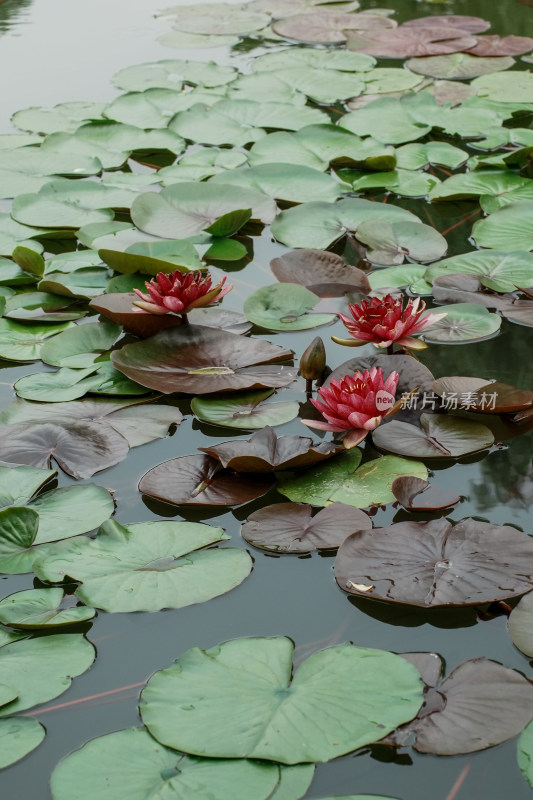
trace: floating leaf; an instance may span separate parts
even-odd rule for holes
[[[7,597],[0,601],[0,623],[16,629],[27,630],[42,629],[79,624],[93,618],[95,614],[95,609],[85,606],[81,607],[59,608],[63,598],[63,590],[59,588],[46,588],[29,590],[18,592]]]
[[[47,470],[35,469],[31,467],[24,467],[8,468],[0,466],[0,507],[11,505],[22,505],[36,493],[49,481],[57,475],[57,472],[53,470]]]
[[[95,539],[80,538],[63,542],[34,562],[34,570],[41,578],[50,582],[63,581],[67,575],[82,584],[76,591],[76,596],[84,602],[111,612],[156,611],[164,608],[178,608],[206,601],[233,589],[245,579],[251,570],[251,560],[246,551],[234,548],[201,549],[228,538],[221,529],[198,523],[166,521],[125,526],[110,520],[102,525]]]
[[[508,629],[509,635],[514,645],[526,655],[533,658],[533,597],[530,592],[522,598],[512,611],[509,617],[508,624]]]
[[[447,247],[447,240],[432,227],[416,222],[387,222],[380,220],[368,220],[360,225],[357,230],[356,238],[367,246],[367,259],[372,263],[380,265],[399,265],[403,263],[406,257],[413,261],[419,261],[426,262],[436,260],[446,253]]]
[[[148,192],[139,195],[132,205],[131,213],[134,223],[141,229],[151,234],[163,237],[185,238],[199,234],[221,217],[245,206],[251,208],[253,217],[269,223],[276,214],[275,202],[256,190],[238,187],[218,186],[211,183],[180,183],[163,189],[160,193]]]
[[[46,733],[44,727],[35,719],[24,717],[15,717],[0,720],[0,770],[18,761],[31,752],[44,740]]]
[[[25,502],[28,508],[38,513],[39,517],[39,524],[38,531],[33,544],[38,545],[76,536],[94,530],[114,513],[114,502],[108,490],[91,484],[61,487],[45,492],[32,499],[28,498]],[[27,467],[18,467],[15,471],[27,470],[32,469]],[[83,515],[80,515],[80,509],[83,509]],[[20,497],[17,503],[22,504]]]
[[[270,263],[271,269],[278,281],[282,283],[298,283],[303,285],[319,297],[329,297],[340,296],[349,292],[361,292],[366,294],[370,289],[366,273],[359,269],[345,262],[343,258],[333,253],[311,248],[292,251],[274,259]]]
[[[327,459],[339,452],[341,448],[326,442],[315,445],[310,438],[291,435],[278,437],[272,427],[267,425],[247,440],[234,440],[216,445],[199,449],[220,461],[225,468],[233,469],[238,472],[266,472],[276,469],[294,469],[304,467]]]
[[[209,181],[209,185],[216,184],[223,184],[240,186],[257,190],[271,197],[293,203],[300,203],[310,201],[335,201],[343,191],[341,185],[331,177],[318,170],[305,166],[270,163],[266,165],[261,165],[250,168],[243,168],[232,170],[227,170],[216,175]],[[207,231],[215,235],[229,235],[225,233],[219,234],[210,229]]]
[[[287,48],[274,52],[269,52],[254,59],[252,66],[253,72],[260,72],[306,66],[321,70],[338,70],[344,72],[365,72],[372,69],[376,63],[372,57],[339,49],[333,50],[323,50],[312,48]],[[293,0],[289,0],[286,11],[292,14],[296,4]],[[321,6],[321,11],[325,10],[326,6]]]
[[[348,170],[342,170],[337,174],[345,181],[352,184],[353,189],[357,192],[375,188],[383,188],[401,196],[414,197],[426,196],[434,186],[439,183],[438,179],[434,176],[410,170],[397,169],[390,172],[364,173]]]
[[[17,396],[29,400],[34,400],[40,402],[61,402],[70,401],[82,397],[89,391],[96,391],[103,381],[102,375],[97,374],[95,366],[90,366],[84,369],[79,369],[62,368],[55,372],[34,373],[19,379],[14,385]]]
[[[430,201],[443,200],[459,200],[488,195],[496,197],[510,193],[517,189],[527,186],[530,180],[514,174],[508,171],[489,169],[454,175],[432,189],[429,196]]]
[[[469,53],[477,57],[497,57],[519,55],[528,52],[533,46],[533,38],[521,36],[509,35],[502,37],[495,35],[485,35],[476,37],[477,41],[475,47],[469,49]]]
[[[319,298],[303,286],[291,283],[285,283],[263,287],[257,290],[245,300],[243,307],[244,312],[247,318],[256,325],[270,330],[289,331],[307,329],[334,322],[336,314],[307,313],[317,304]]]
[[[244,338],[238,335],[210,328],[190,325],[162,331],[146,341],[128,345],[112,353],[111,360],[115,367],[136,382],[165,393],[182,392],[197,394],[255,388],[285,386],[295,378],[295,370],[276,366],[273,362],[291,358],[291,352],[283,348],[255,339]]]
[[[461,664],[436,686],[428,689],[425,699],[425,707],[431,707],[431,714],[422,713],[406,726],[402,726],[388,739],[389,743],[402,744],[409,740],[419,752],[441,755],[453,755],[478,751],[499,744],[516,735],[533,715],[533,690],[530,683],[518,672],[484,658],[474,658]]]
[[[426,278],[430,283],[440,276],[445,275],[454,275],[460,273],[470,273],[479,276],[481,283],[496,292],[502,293],[515,291],[516,287],[533,285],[533,254],[513,250],[512,252],[495,250],[489,251],[475,251],[451,257],[431,266],[426,273]]]
[[[457,52],[446,55],[438,55],[411,59],[406,62],[406,67],[416,73],[439,79],[465,80],[478,77],[487,74],[506,70],[514,65],[514,59],[507,57],[480,57],[471,50],[467,52]],[[478,44],[481,38],[477,37]]]
[[[71,327],[73,323],[67,323],[52,325],[35,325],[29,326],[6,319],[0,319],[0,358],[8,360],[24,362],[39,359],[42,347],[48,338],[62,332]]]
[[[476,605],[520,595],[531,590],[532,579],[524,574],[524,566],[533,553],[533,544],[530,537],[509,526],[497,526],[467,518],[453,527],[445,518],[425,522],[402,522],[368,532],[360,531],[348,537],[340,547],[335,564],[335,577],[340,587],[348,592],[386,601],[424,607]],[[363,593],[355,587],[360,584],[371,584],[372,588]]]
[[[497,333],[501,325],[501,318],[496,314],[489,313],[486,308],[476,304],[461,303],[443,306],[442,310],[447,316],[433,324],[430,330],[424,333],[422,338],[429,343],[453,344],[474,341],[490,337]]]
[[[307,247],[325,249],[342,237],[349,231],[356,231],[359,225],[368,220],[379,220],[385,222],[403,221],[408,222],[416,222],[417,218],[405,210],[395,206],[380,204],[357,198],[347,198],[334,203],[310,202],[281,212],[271,225],[272,234],[281,242],[290,247]]]
[[[60,367],[83,368],[93,366],[112,345],[121,332],[119,326],[108,323],[89,323],[68,330],[58,335],[51,341],[44,344],[41,350],[41,358],[45,363]]]
[[[279,503],[262,508],[250,515],[243,526],[241,531],[243,538],[255,547],[271,551],[287,553],[305,553],[320,549],[338,548],[349,534],[357,530],[369,529],[373,526],[370,518],[363,512],[339,503],[333,503],[312,516],[312,509],[310,505],[295,503]]]
[[[421,138],[431,131],[431,126],[417,119],[405,105],[395,98],[381,98],[370,103],[362,109],[349,113],[340,119],[339,126],[361,136],[372,135],[379,131],[380,141],[389,144],[401,144]]]
[[[207,651],[194,648],[183,655],[169,668],[158,672],[151,678],[141,696],[140,710],[143,721],[152,735],[172,746],[212,757],[255,757],[287,763],[328,760],[373,741],[395,727],[396,722],[411,719],[421,703],[420,679],[414,667],[393,654],[344,644],[315,653],[297,669],[291,682],[293,643],[288,639],[279,637],[274,639],[246,638],[227,642]],[[225,728],[224,738],[219,735],[219,725]],[[226,726],[229,713],[233,722],[231,727]]]
[[[260,429],[267,425],[278,425],[287,423],[297,417],[299,409],[297,401],[273,402],[268,402],[274,390],[267,390],[225,395],[221,398],[199,397],[192,398],[191,409],[200,420],[216,425],[240,429]]]
[[[220,461],[206,455],[191,455],[170,460],[151,469],[144,475],[139,484],[139,491],[158,500],[179,505],[209,505],[218,506],[239,505],[250,501],[265,494],[273,485],[272,478],[265,476],[253,476],[241,475],[230,470],[221,469]]]
[[[235,79],[236,71],[233,67],[220,66],[212,62],[207,63],[178,60],[161,60],[161,61],[135,65],[121,70],[113,76],[113,84],[125,90],[141,91],[151,88],[169,88],[179,92],[183,83],[198,84],[208,87],[224,85]]]
[[[446,54],[466,50],[475,46],[477,39],[466,32],[447,25],[430,24],[426,27],[418,26],[400,26],[391,30],[370,30],[348,34],[347,49],[353,50],[378,57],[391,58],[404,58]]]
[[[93,663],[95,656],[95,649],[81,634],[57,634],[47,636],[17,641],[0,648],[0,681],[5,682],[9,678],[9,682],[18,692],[18,699],[0,709],[0,716],[6,716],[45,702],[58,696],[68,689],[73,678],[85,672]]]
[[[472,86],[477,92],[478,96],[484,98],[502,103],[531,103],[533,84],[533,73],[523,70],[517,71],[497,73],[482,76],[477,78],[472,81]]]
[[[43,134],[58,131],[64,131],[75,130],[83,120],[100,118],[103,109],[106,104],[75,101],[58,104],[51,109],[47,109],[39,107],[32,107],[18,111],[11,118],[13,124],[20,129]]]
[[[218,800],[268,800],[275,797],[276,787],[281,785],[280,777],[290,768],[248,760],[217,760],[192,757],[166,748],[156,742],[144,728],[130,728],[94,739],[64,759],[54,770],[51,781],[52,797],[56,800],[70,800],[75,785],[80,800],[90,800],[96,796],[103,800],[149,800],[154,793],[169,792],[176,797],[193,794],[196,800],[211,800],[215,791]],[[286,800],[297,800],[297,795],[292,795]],[[127,764],[135,764],[135,771],[130,768]],[[308,774],[312,768],[305,766]],[[291,769],[301,770],[300,766]]]
[[[393,482],[391,489],[396,498],[401,504],[405,508],[409,511],[435,511],[445,509],[456,504],[461,500],[460,496],[451,492],[445,492],[437,486],[418,478],[406,476],[402,476]]]
[[[394,420],[381,426],[372,433],[373,443],[377,448],[403,456],[418,458],[455,458],[490,447],[494,442],[494,435],[485,425],[450,416],[429,414],[421,414],[420,420],[421,428],[411,424]]]
[[[275,33],[283,37],[305,42],[344,43],[349,36],[347,32],[351,30],[364,31],[381,28],[393,28],[396,23],[386,17],[378,16],[373,16],[369,14],[350,14],[314,13],[312,14],[294,14],[282,20],[275,22],[272,27]]]
[[[7,318],[23,321],[47,322],[48,323],[68,321],[83,317],[87,312],[79,307],[75,298],[69,298],[45,292],[29,292],[18,294],[7,299],[4,313]]]
[[[478,247],[482,247],[506,250],[533,250],[533,223],[532,219],[533,201],[523,201],[510,204],[496,211],[484,219],[478,220],[474,225],[472,231],[472,237]]]

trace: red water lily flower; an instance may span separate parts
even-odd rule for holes
[[[402,300],[388,295],[382,299],[374,297],[369,301],[363,300],[360,305],[350,305],[349,309],[352,317],[340,313],[339,316],[353,338],[346,340],[332,337],[335,342],[349,346],[360,346],[371,343],[380,348],[388,347],[395,343],[411,349],[424,349],[428,346],[424,342],[412,337],[444,317],[447,313],[425,313],[425,303],[419,298],[409,299],[404,309]]]
[[[394,399],[399,377],[398,372],[392,372],[384,382],[382,368],[375,367],[362,373],[358,371],[352,376],[346,376],[339,381],[332,380],[329,385],[318,390],[321,400],[310,400],[327,421],[302,420],[308,427],[340,433],[347,432],[342,442],[346,448],[351,448],[360,443],[370,431],[374,430],[393,409]]]
[[[200,271],[182,272],[177,270],[169,274],[159,273],[156,277],[145,283],[148,295],[135,288],[134,291],[141,300],[133,302],[142,313],[159,314],[171,314],[184,315],[193,309],[210,305],[218,301],[234,287],[230,285],[224,286],[226,276],[212,289],[212,279],[210,275]]]

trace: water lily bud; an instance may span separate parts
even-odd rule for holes
[[[320,336],[315,338],[306,349],[301,356],[300,361],[300,373],[303,378],[307,380],[313,380],[317,379],[321,376],[326,364],[326,354],[323,341]]]

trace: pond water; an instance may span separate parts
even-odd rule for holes
[[[236,589],[207,603],[153,613],[113,614],[102,612],[82,629],[97,649],[97,660],[61,697],[30,712],[46,727],[46,739],[36,751],[0,775],[0,797],[12,800],[43,800],[50,797],[48,786],[51,771],[62,758],[92,738],[139,724],[137,697],[146,680],[191,647],[207,648],[236,637],[285,635],[294,639],[298,663],[319,648],[346,641],[395,652],[438,652],[445,660],[447,673],[466,659],[485,656],[532,677],[532,663],[510,642],[504,615],[483,622],[472,608],[428,611],[344,596],[331,575],[335,555],[279,556],[253,550],[253,574]],[[5,0],[0,3],[0,72],[3,76],[0,132],[13,132],[8,118],[18,109],[78,100],[110,102],[119,92],[110,82],[110,76],[125,66],[167,58],[210,59],[247,70],[251,57],[266,51],[250,39],[231,52],[225,48],[179,51],[163,47],[156,38],[170,29],[167,20],[153,16],[164,4],[157,0],[92,0],[91,4],[77,0]],[[318,766],[306,798],[365,793],[407,800],[491,800],[528,798],[531,793],[516,764],[516,739],[482,752],[445,758],[375,745]],[[116,519],[124,523],[169,519],[203,520],[224,527],[234,547],[246,546],[240,536],[240,524],[254,509],[285,499],[273,490],[260,500],[233,510],[188,510],[141,498],[136,485],[143,474],[157,464],[232,437],[232,431],[200,423],[188,411],[188,400],[173,401],[187,415],[173,435],[132,450],[124,461],[87,481],[113,490],[117,505]],[[464,496],[449,516],[454,522],[469,516],[533,533],[530,510],[532,433],[527,433],[492,448],[488,455],[472,456],[450,466],[432,468],[438,485]],[[420,358],[438,375],[479,375],[527,388],[531,383],[531,329],[504,321],[499,337],[462,346],[432,345]],[[421,15],[448,13],[478,15],[491,20],[493,33],[525,35],[533,31],[533,4],[526,0],[431,2],[390,0],[386,3],[363,1],[364,10],[382,6],[396,9],[398,22]],[[268,267],[271,258],[288,250],[265,233],[253,239],[254,259],[245,269],[230,274],[236,289],[224,300],[224,308],[239,311],[251,290],[274,283]],[[341,323],[334,328],[267,335],[268,340],[301,353],[315,334],[323,335],[330,366],[354,355],[330,342],[330,332],[343,336]],[[467,203],[444,209],[435,224],[448,232],[449,256],[468,250],[469,223],[455,227],[470,209]],[[14,397],[12,384],[22,376],[43,370],[40,362],[22,366],[0,361],[0,407],[5,407]],[[0,597],[41,584],[31,575],[1,577]],[[389,505],[374,516],[374,526],[386,525],[406,515]],[[278,435],[303,432],[299,419],[277,428]],[[421,214],[422,201],[398,200],[393,202]],[[283,391],[289,399],[303,400],[301,387]],[[324,308],[340,310],[341,301],[324,301]],[[76,483],[60,471],[59,486]],[[0,210],[8,209],[8,201],[0,201]]]

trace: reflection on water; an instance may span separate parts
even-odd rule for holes
[[[0,0],[0,34],[8,32],[18,25],[22,21],[20,17],[24,18],[26,15],[25,13],[31,5],[33,0]]]

